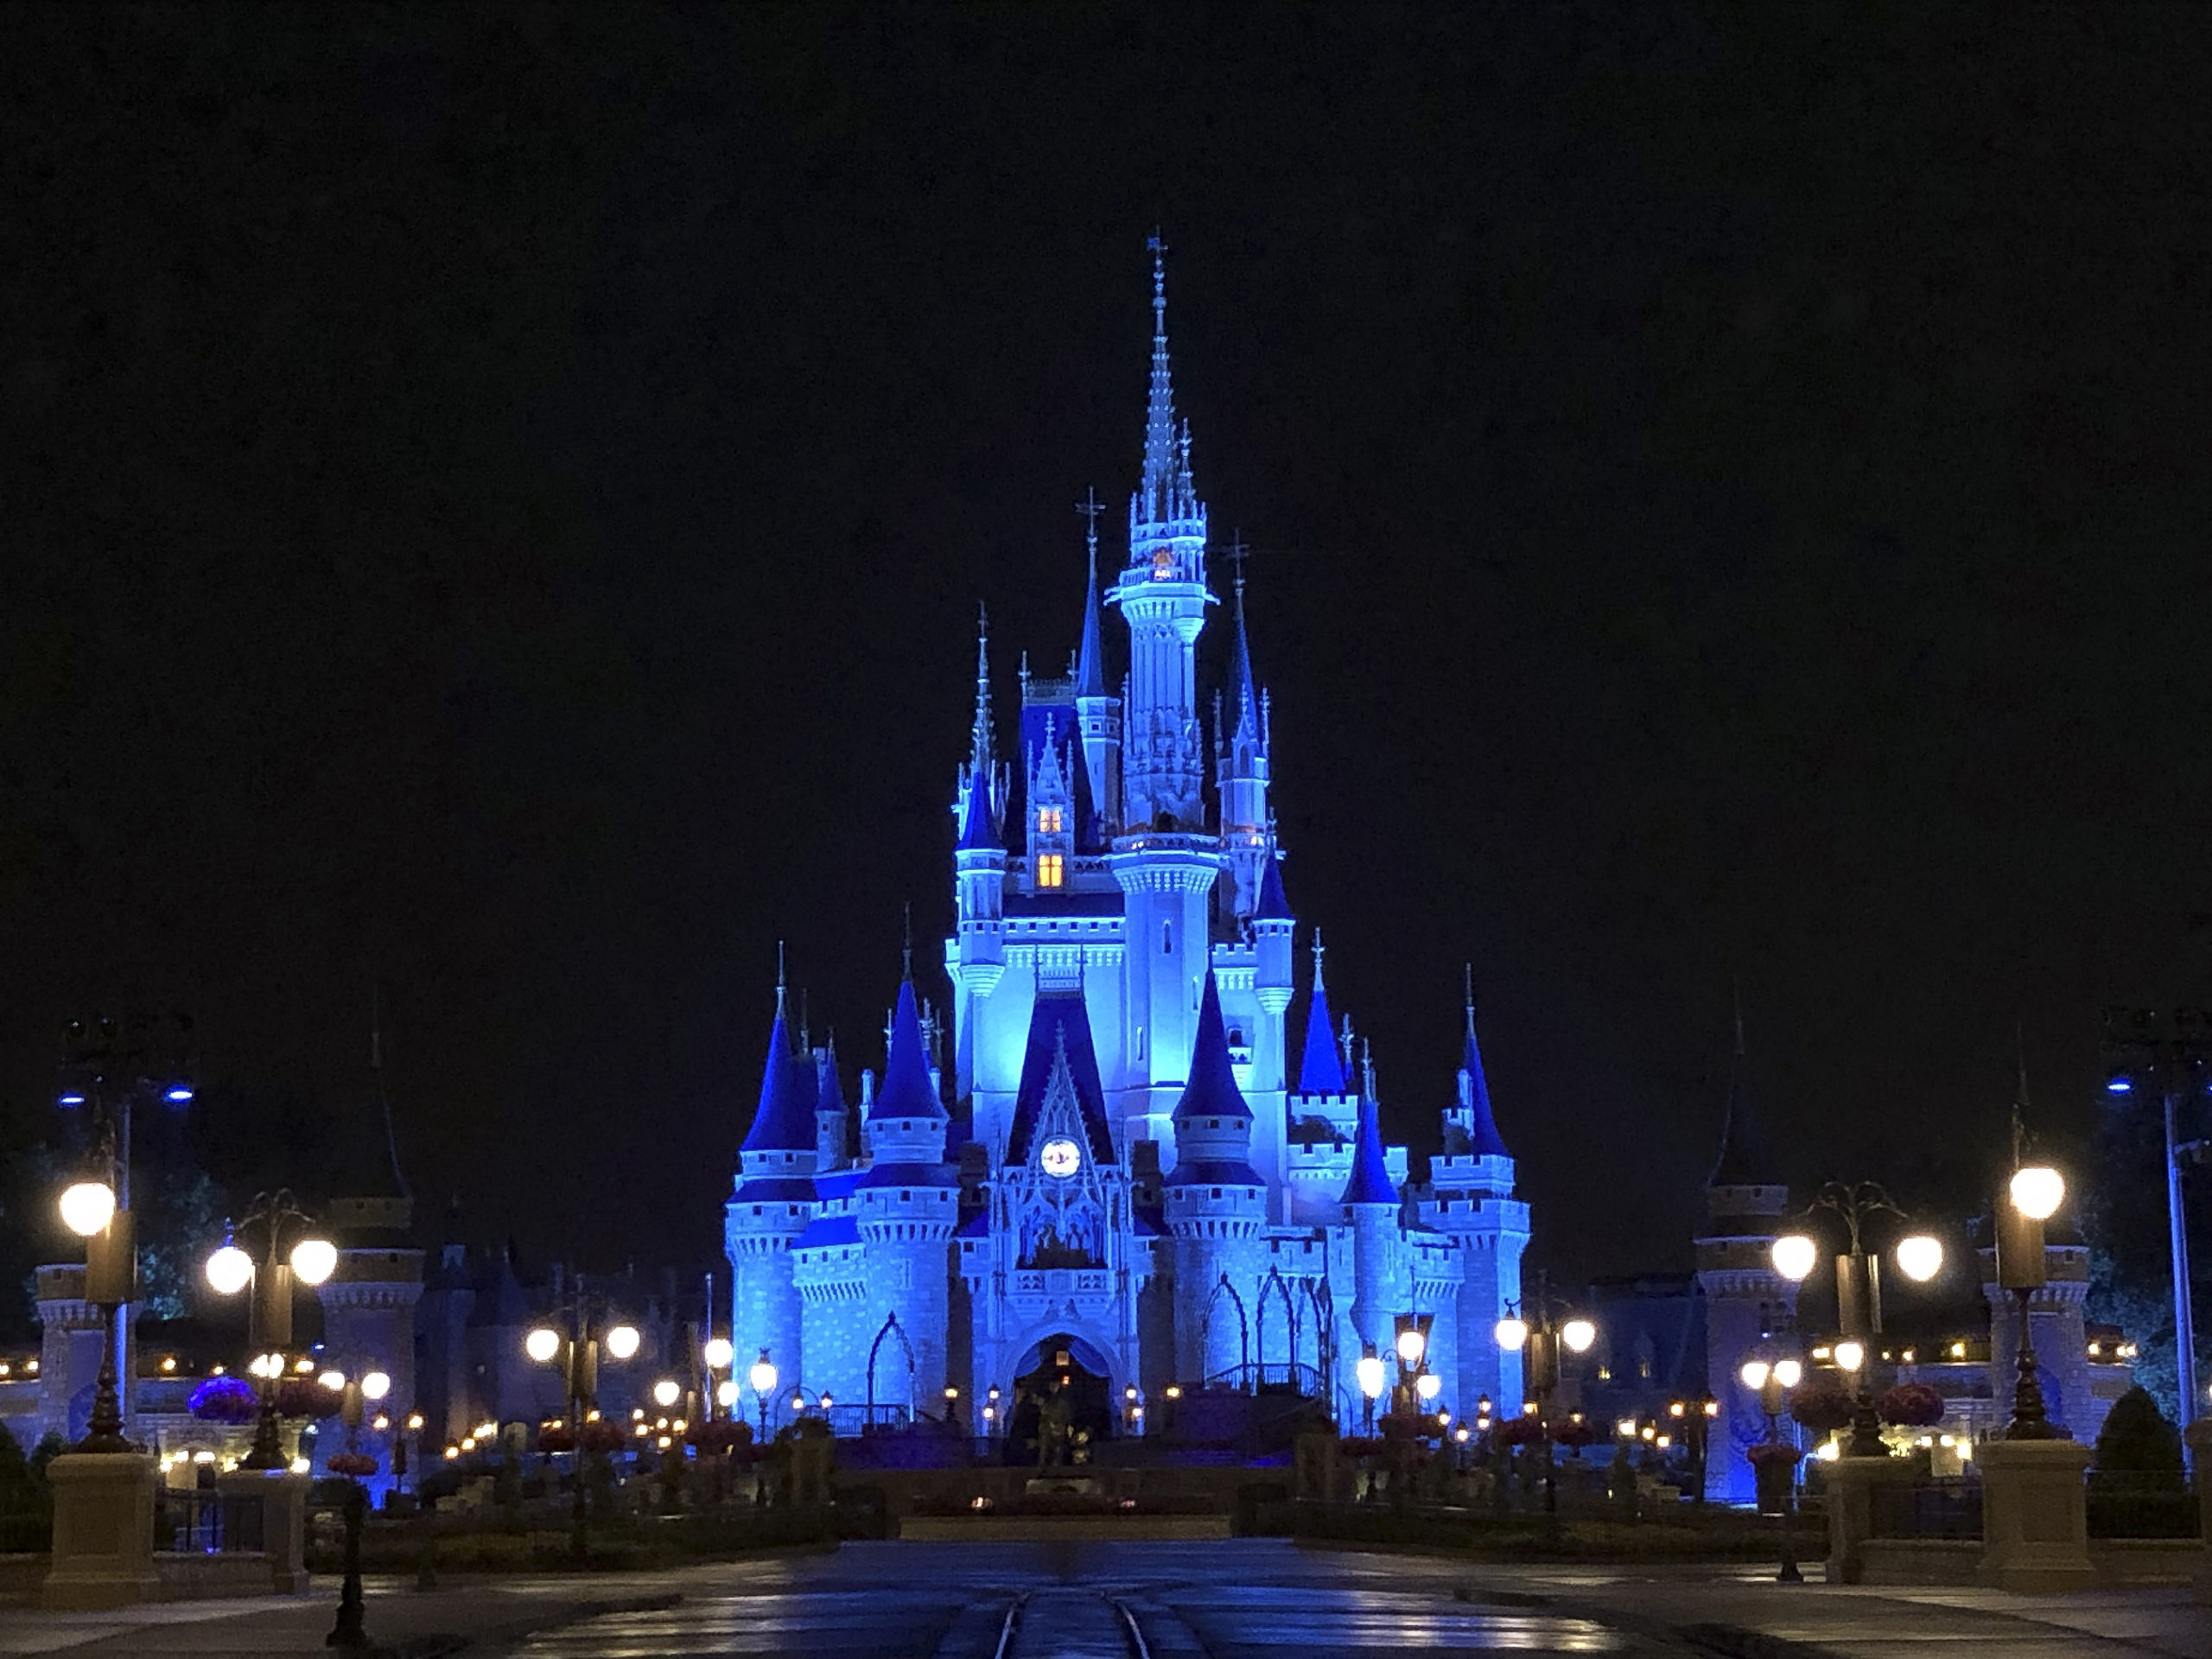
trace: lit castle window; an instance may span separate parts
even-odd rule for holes
[[[1037,828],[1039,834],[1058,834],[1063,831],[1063,817],[1062,809],[1057,806],[1048,806],[1039,809]]]
[[[1063,885],[1064,876],[1063,855],[1053,853],[1039,855],[1037,862],[1037,884],[1039,887],[1058,888]]]

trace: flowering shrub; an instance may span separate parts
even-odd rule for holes
[[[358,1452],[342,1452],[329,1457],[327,1466],[331,1473],[349,1477],[365,1477],[376,1474],[378,1465],[372,1455]]]
[[[323,1419],[336,1414],[343,1403],[342,1391],[324,1387],[317,1377],[296,1375],[283,1379],[276,1385],[276,1408],[281,1417]]]
[[[544,1427],[539,1429],[537,1439],[537,1450],[543,1453],[555,1453],[573,1452],[575,1447],[575,1438],[573,1431],[567,1427]]]
[[[243,1379],[227,1376],[209,1377],[194,1389],[187,1404],[190,1414],[200,1421],[241,1426],[256,1421],[260,1405],[255,1387]]]
[[[1818,1433],[1832,1433],[1849,1426],[1855,1410],[1852,1397],[1842,1389],[1830,1385],[1809,1384],[1794,1391],[1789,1401],[1789,1415],[1800,1425]]]
[[[741,1421],[721,1420],[714,1421],[696,1423],[690,1426],[685,1437],[688,1444],[702,1452],[728,1452],[750,1445],[753,1436],[751,1427]]]
[[[601,1419],[584,1422],[580,1432],[580,1440],[582,1450],[590,1452],[609,1453],[621,1450],[626,1443],[626,1438],[621,1427],[613,1421]]]
[[[1945,1401],[1934,1389],[1921,1383],[1901,1383],[1885,1391],[1876,1399],[1875,1408],[1882,1422],[1897,1427],[1928,1427],[1942,1422],[1945,1414]]]
[[[1542,1423],[1538,1416],[1532,1413],[1501,1419],[1492,1432],[1497,1444],[1511,1446],[1536,1445],[1544,1438]]]
[[[1578,1451],[1599,1443],[1607,1436],[1595,1424],[1586,1418],[1579,1421],[1572,1419],[1559,1426],[1553,1437],[1559,1445]]]
[[[1747,1451],[1747,1459],[1756,1470],[1773,1466],[1793,1467],[1804,1455],[1797,1447],[1785,1442],[1771,1441],[1754,1446]]]

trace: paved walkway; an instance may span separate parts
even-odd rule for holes
[[[697,1653],[906,1655],[949,1659],[994,1652],[1005,1611],[1019,1599],[1031,1608],[1016,1652],[1106,1651],[1113,1629],[1100,1609],[1124,1605],[1144,1628],[1154,1659],[1243,1659],[1262,1654],[1576,1652],[1734,1656],[1745,1659],[2212,1659],[2212,1611],[2177,1587],[2024,1598],[1981,1590],[1777,1586],[1764,1568],[1471,1564],[1447,1557],[1296,1547],[1274,1539],[1204,1544],[871,1544],[658,1573],[446,1581],[427,1594],[402,1580],[370,1580],[366,1627],[379,1649],[415,1659],[435,1654],[586,1656]],[[320,1579],[311,1598],[166,1604],[112,1614],[53,1614],[15,1607],[0,1613],[0,1655],[67,1652],[99,1656],[321,1654],[335,1609],[336,1581]]]

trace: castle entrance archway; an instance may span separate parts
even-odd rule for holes
[[[1041,1413],[1047,1397],[1056,1389],[1067,1398],[1070,1430],[1087,1432],[1093,1443],[1113,1437],[1116,1417],[1108,1361],[1090,1343],[1069,1332],[1044,1337],[1017,1361],[1014,1380],[1016,1404],[1008,1424],[1009,1436],[1026,1459],[1034,1457]]]

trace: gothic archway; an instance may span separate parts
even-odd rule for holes
[[[916,1369],[912,1350],[894,1313],[888,1314],[870,1347],[867,1372],[867,1424],[871,1427],[874,1426],[878,1407],[876,1385],[878,1358],[886,1338],[895,1334],[906,1362],[908,1384],[906,1409],[910,1416],[918,1410]]]

